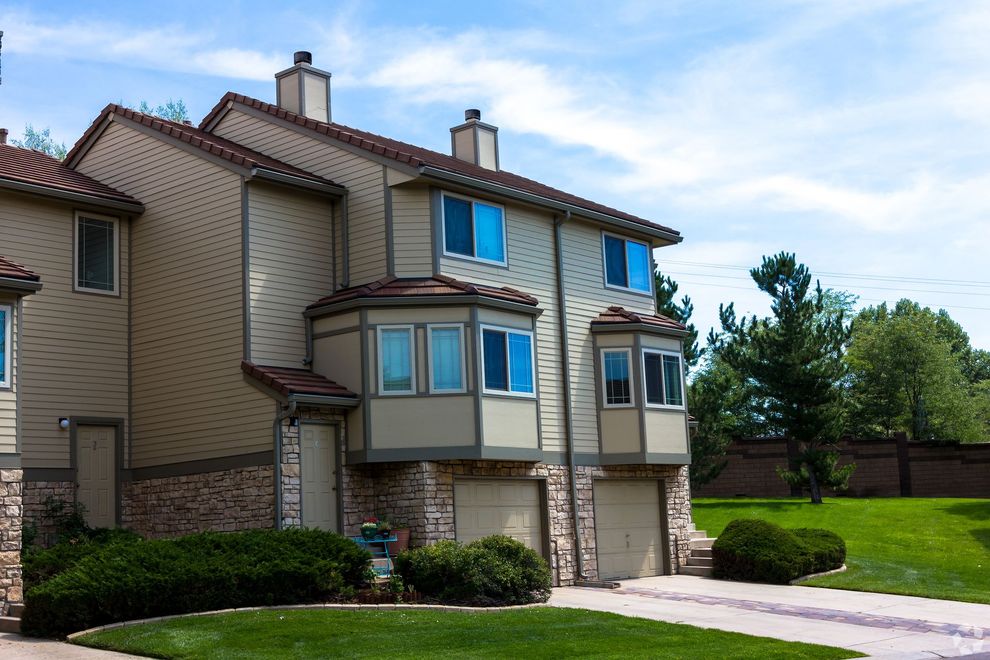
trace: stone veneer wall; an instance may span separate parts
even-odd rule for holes
[[[455,537],[453,492],[455,478],[461,476],[484,477],[536,477],[546,480],[549,529],[551,541],[551,567],[561,584],[572,583],[577,577],[569,478],[567,466],[516,462],[451,460],[347,466],[343,470],[343,508],[345,533],[355,536],[364,517],[378,513],[404,519],[410,526],[413,546]],[[597,578],[597,566],[593,497],[594,479],[616,478],[665,479],[671,557],[676,557],[674,572],[686,561],[689,553],[688,532],[691,521],[688,469],[684,466],[633,465],[629,466],[578,467],[576,472],[585,578]]]
[[[282,456],[281,475],[282,497],[282,527],[302,526],[301,446],[300,441],[301,426],[291,426],[288,419],[282,423]],[[311,422],[319,422],[335,424],[339,427],[338,437],[346,437],[341,434],[345,428],[344,417],[339,414],[321,411],[317,409],[301,409],[296,412],[300,423]],[[338,469],[342,462],[342,455],[339,451],[336,455]]]
[[[76,487],[74,481],[26,481],[23,487],[24,525],[33,525],[37,532],[36,542],[46,547],[55,542],[55,529],[53,522],[44,520],[45,502],[49,497],[68,503],[76,502]]]
[[[0,469],[0,615],[5,615],[9,604],[23,602],[23,590],[20,557],[23,521],[22,480],[22,469]]]
[[[269,465],[242,468],[188,475],[128,482],[122,484],[121,526],[132,530],[148,538],[174,537],[201,531],[231,531],[256,528],[269,528],[274,526],[273,467]]]

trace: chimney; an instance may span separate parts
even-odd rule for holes
[[[497,136],[498,128],[482,122],[480,109],[469,109],[464,112],[465,122],[450,129],[451,133],[452,153],[454,157],[494,171],[499,171],[498,141]]]
[[[8,129],[4,128],[0,128],[0,145],[6,145],[8,136]]]
[[[331,73],[312,67],[312,54],[307,51],[296,51],[294,55],[294,66],[275,74],[278,106],[295,113],[318,121],[331,122],[330,103],[330,83]]]

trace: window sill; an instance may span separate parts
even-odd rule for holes
[[[619,286],[606,283],[604,288],[634,295],[638,295],[652,298],[654,294],[652,290],[642,290]]]
[[[483,259],[466,255],[451,253],[444,251],[442,256],[445,258],[472,263],[487,266],[504,269],[508,269],[508,261],[501,262]]]
[[[483,396],[487,396],[501,398],[519,399],[536,401],[536,393],[525,393],[509,392],[494,390],[483,390]]]

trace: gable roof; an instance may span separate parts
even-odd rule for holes
[[[592,326],[605,327],[612,327],[633,324],[671,331],[681,334],[686,331],[686,326],[663,315],[652,315],[633,312],[619,306],[610,306],[591,322]]]
[[[325,297],[308,306],[308,310],[353,300],[367,298],[404,298],[428,296],[478,296],[535,307],[538,303],[537,299],[531,295],[509,287],[495,287],[464,282],[439,274],[424,278],[402,278],[391,276],[363,285],[343,289],[334,294]]]
[[[210,155],[221,159],[236,167],[251,170],[263,170],[319,184],[338,187],[332,181],[247,148],[234,142],[206,132],[194,126],[171,121],[143,113],[115,104],[108,104],[67,154],[65,161],[74,167],[88,150],[105,127],[107,121],[117,117],[123,118],[196,148]]]
[[[12,292],[18,295],[30,294],[42,288],[40,276],[20,265],[0,255],[0,290]]]
[[[139,201],[132,197],[68,167],[63,162],[39,151],[7,145],[0,145],[0,187],[55,196],[83,201],[85,199],[96,205],[108,205],[115,208],[128,207],[141,213],[142,209]]]
[[[241,370],[246,374],[272,390],[286,397],[293,396],[312,396],[354,399],[356,404],[358,395],[345,387],[316,373],[303,369],[257,365],[244,359],[241,363]]]
[[[321,134],[378,155],[415,168],[431,167],[527,193],[625,221],[669,235],[671,239],[680,240],[678,231],[628,213],[576,196],[504,170],[495,171],[484,168],[448,155],[340,124],[322,122],[305,117],[268,103],[229,91],[202,121],[200,127],[210,131],[230,103],[241,104],[286,122],[307,128]]]

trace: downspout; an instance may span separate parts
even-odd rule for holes
[[[349,193],[345,191],[341,204],[342,262],[342,277],[341,288],[348,288],[350,284],[349,259],[349,219],[348,215],[349,203]]]
[[[559,315],[560,339],[562,349],[564,396],[564,410],[566,426],[569,478],[571,494],[578,579],[585,580],[584,563],[584,555],[581,542],[579,505],[576,480],[575,451],[572,412],[572,396],[570,380],[569,348],[567,326],[566,296],[564,284],[561,225],[571,219],[571,212],[566,210],[563,219],[555,215],[554,224],[556,270]]]
[[[275,511],[275,530],[282,530],[282,513],[283,509],[282,492],[282,474],[281,461],[282,439],[281,421],[295,415],[297,405],[295,401],[290,401],[285,413],[280,403],[276,403],[276,414],[273,424],[273,432],[274,454],[273,459],[274,475]]]

